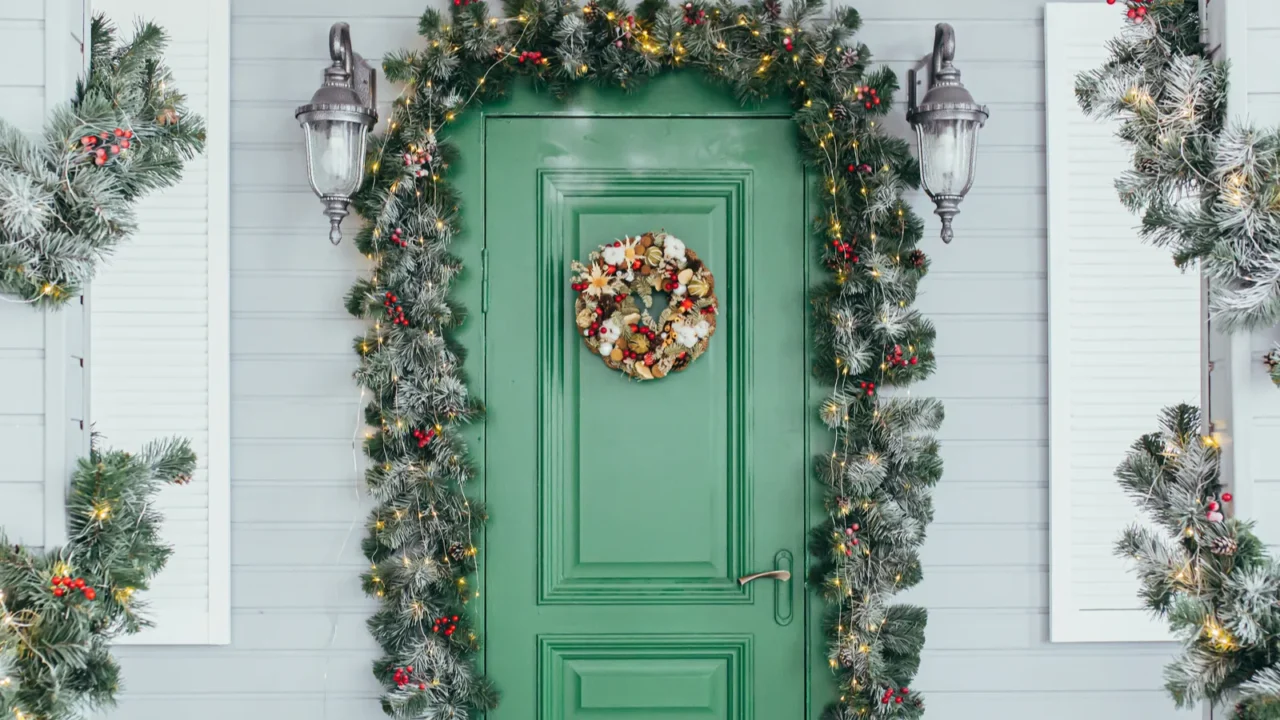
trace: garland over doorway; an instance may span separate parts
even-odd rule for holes
[[[813,228],[830,277],[814,291],[816,373],[831,386],[818,412],[833,433],[831,450],[815,462],[829,516],[813,533],[813,581],[828,601],[827,652],[840,694],[826,714],[832,720],[878,717],[917,718],[924,702],[909,686],[918,668],[926,618],[923,608],[890,603],[897,592],[921,580],[918,554],[932,511],[931,489],[941,476],[935,433],[943,413],[937,400],[881,393],[920,380],[932,373],[934,328],[911,307],[929,262],[917,247],[924,225],[901,197],[919,178],[905,141],[884,134],[879,120],[889,111],[898,80],[888,68],[869,70],[870,53],[852,37],[861,20],[852,8],[824,21],[822,0],[689,3],[673,6],[647,0],[633,11],[617,0],[592,0],[583,6],[558,0],[509,0],[495,17],[484,2],[456,0],[447,17],[431,9],[421,17],[422,50],[392,54],[383,63],[388,79],[403,84],[385,135],[373,141],[367,182],[353,202],[368,223],[356,241],[373,262],[372,273],[350,289],[347,308],[370,325],[355,347],[362,360],[355,377],[369,395],[368,484],[379,504],[370,517],[364,549],[372,565],[362,582],[379,607],[369,626],[384,653],[373,669],[384,686],[383,709],[397,717],[466,718],[496,705],[498,692],[473,668],[481,640],[464,606],[479,597],[468,577],[476,565],[475,535],[487,517],[464,488],[475,475],[460,429],[482,412],[462,378],[460,351],[450,340],[462,314],[449,298],[451,282],[464,269],[448,249],[460,225],[459,202],[447,178],[454,150],[446,143],[450,126],[465,109],[501,97],[517,75],[562,98],[583,82],[630,91],[671,68],[696,67],[746,104],[782,94],[793,102],[803,161],[814,170],[822,211]]]

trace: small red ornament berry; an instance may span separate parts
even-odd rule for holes
[[[54,586],[58,586],[62,584],[63,580],[62,576],[53,576],[51,581]]]
[[[1215,501],[1211,501],[1208,506],[1211,511],[1217,511],[1220,507],[1219,503]]]
[[[96,591],[93,587],[88,587],[83,590],[83,594],[86,599],[92,601],[96,600]]]
[[[851,544],[855,546],[859,544],[859,540],[858,538],[854,538],[851,540]]]
[[[85,588],[86,584],[83,578],[77,578],[74,582],[74,587],[77,589],[81,589]]]
[[[897,704],[901,704],[903,701],[903,697],[899,696],[895,698],[895,700]]]
[[[52,592],[55,597],[62,597],[65,593],[65,589],[59,586],[54,588]]]
[[[856,532],[860,530],[860,526],[858,523],[854,523],[851,527],[852,530]]]
[[[1232,493],[1223,493],[1221,497],[1224,502],[1232,502],[1233,498]]]

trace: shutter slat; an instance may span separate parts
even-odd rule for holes
[[[1046,6],[1046,106],[1048,166],[1051,527],[1051,639],[1056,642],[1169,640],[1167,631],[1139,606],[1138,583],[1124,561],[1113,556],[1113,544],[1125,527],[1143,518],[1112,476],[1135,439],[1154,430],[1160,409],[1172,403],[1199,401],[1201,352],[1201,293],[1198,273],[1178,271],[1164,250],[1142,244],[1136,228],[1140,221],[1121,204],[1114,189],[1115,178],[1130,166],[1129,154],[1114,134],[1115,126],[1088,119],[1075,103],[1075,75],[1102,65],[1107,56],[1106,43],[1123,28],[1123,14],[1115,6],[1051,3]]]

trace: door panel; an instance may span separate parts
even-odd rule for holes
[[[737,577],[803,557],[805,532],[804,360],[805,320],[803,181],[790,120],[754,119],[492,118],[486,122],[486,228],[490,302],[486,319],[487,487],[492,519],[487,531],[487,668],[505,693],[495,720],[747,718],[799,718],[804,710],[804,626],[791,619],[802,595],[802,577],[777,587],[771,579],[740,586]],[[632,382],[591,355],[575,331],[568,265],[606,241],[661,228],[681,238],[713,271],[722,312],[710,349],[688,369],[651,383]]]

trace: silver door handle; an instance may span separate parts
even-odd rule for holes
[[[746,584],[759,579],[773,579],[785,582],[790,580],[791,576],[790,572],[786,570],[774,570],[743,576],[738,579],[740,586],[745,586]]]

